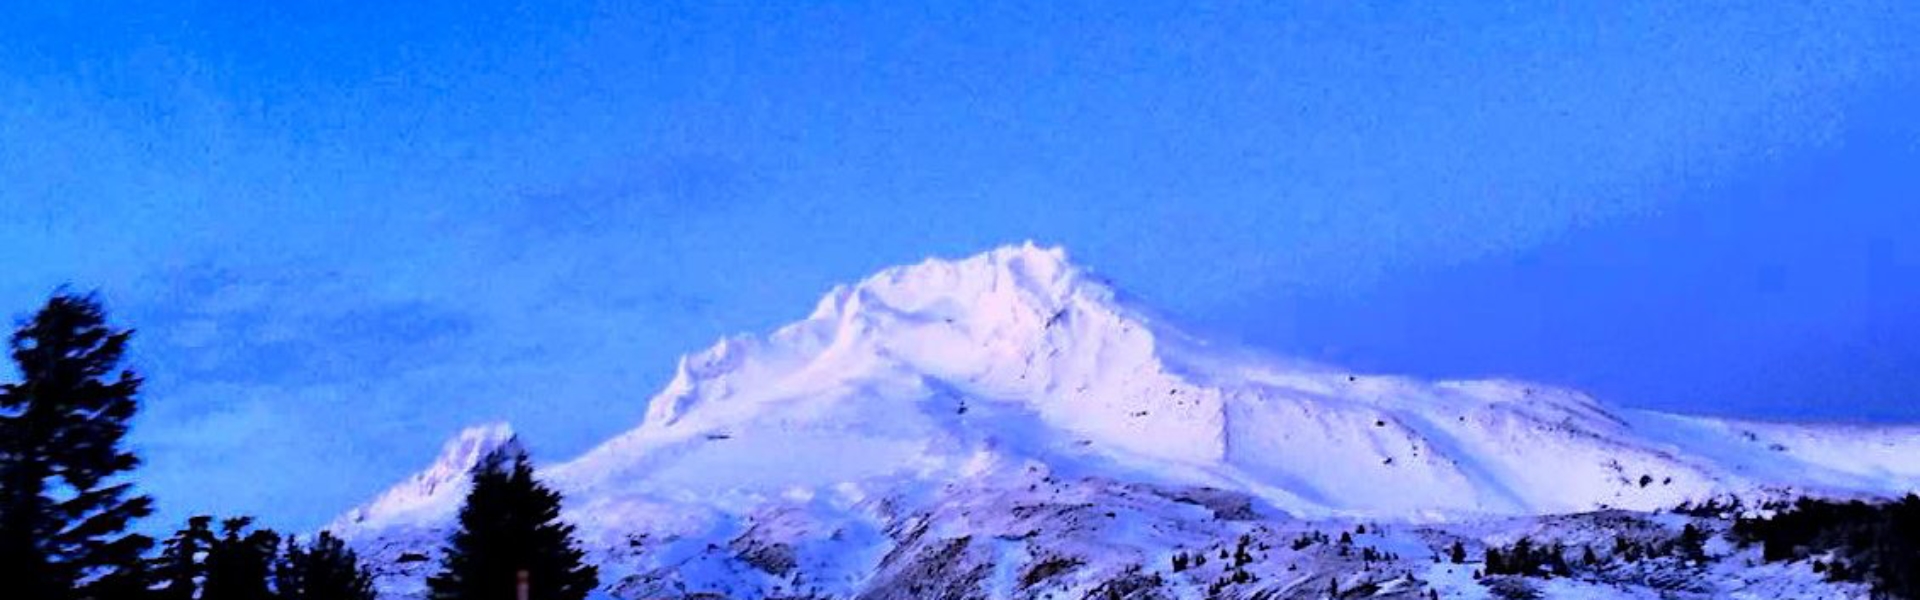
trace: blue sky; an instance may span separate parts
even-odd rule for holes
[[[545,457],[563,459],[635,423],[679,353],[799,318],[828,287],[888,265],[1030,239],[1057,244],[1146,301],[1205,332],[1355,369],[1444,377],[1507,375],[1577,386],[1621,405],[1771,419],[1920,421],[1920,155],[1920,6],[1900,0],[1819,2],[1404,3],[752,3],[180,2],[16,7],[0,26],[0,248],[15,259],[0,274],[0,308],[24,315],[60,283],[101,290],[120,321],[139,329],[137,362],[150,381],[135,440],[149,461],[140,479],[173,521],[190,512],[254,513],[281,527],[311,528],[424,464],[444,438],[468,423],[509,419]]]

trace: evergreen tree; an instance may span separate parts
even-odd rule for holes
[[[1451,547],[1449,551],[1449,559],[1452,564],[1463,564],[1466,560],[1466,551],[1462,542],[1456,540]]]
[[[1557,541],[1547,548],[1546,555],[1541,558],[1551,574],[1557,576],[1570,576],[1572,572],[1571,568],[1566,561],[1566,550],[1563,543]]]
[[[290,537],[280,561],[276,566],[277,591],[281,600],[373,600],[375,596],[372,577],[363,568],[354,552],[346,547],[341,540],[323,531],[305,548]]]
[[[204,578],[200,600],[273,600],[271,575],[280,543],[279,536],[270,530],[258,529],[250,530],[252,519],[241,517],[224,520],[222,524],[223,536],[212,545],[206,557]]]
[[[583,555],[572,538],[573,527],[559,520],[560,495],[535,479],[530,459],[517,443],[509,443],[485,456],[472,473],[472,488],[458,517],[459,527],[444,552],[440,572],[429,579],[430,596],[436,600],[508,600],[514,598],[517,572],[528,572],[531,597],[540,600],[581,600],[598,584],[597,568],[583,564]]]
[[[119,367],[131,332],[109,328],[101,305],[91,296],[60,293],[12,335],[8,344],[21,381],[0,386],[0,577],[10,597],[50,600],[104,596],[106,591],[76,589],[90,580],[124,585],[124,578],[104,577],[115,571],[135,571],[152,539],[124,532],[131,521],[151,514],[151,498],[132,495],[132,485],[118,478],[138,465],[138,459],[120,445],[136,409],[140,377]]]
[[[1507,568],[1509,574],[1531,575],[1536,573],[1538,563],[1537,558],[1534,554],[1532,543],[1528,537],[1521,537],[1512,547],[1509,553]]]
[[[1677,543],[1677,549],[1684,559],[1699,561],[1705,559],[1704,544],[1706,537],[1703,531],[1691,523],[1687,523],[1684,527]]]
[[[284,546],[273,566],[275,589],[282,600],[299,600],[305,596],[304,591],[307,587],[305,575],[305,571],[302,567],[309,559],[305,549],[299,543],[296,537],[289,535],[284,539]]]
[[[212,518],[204,515],[190,518],[186,527],[164,542],[160,557],[155,561],[154,574],[156,581],[160,586],[156,596],[157,600],[194,600],[198,586],[198,579],[205,575],[204,557],[216,540],[215,535],[210,526]]]

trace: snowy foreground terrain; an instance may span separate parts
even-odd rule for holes
[[[1429,598],[1864,598],[1864,587],[1824,582],[1804,564],[1768,564],[1718,535],[1728,524],[1720,516],[1676,514],[1672,507],[1709,498],[1760,500],[1798,495],[1889,496],[1920,489],[1920,428],[1870,428],[1738,422],[1614,408],[1572,391],[1513,381],[1434,382],[1341,372],[1210,345],[1130,304],[1106,282],[1068,262],[1063,251],[1025,245],[966,258],[894,268],[830,292],[807,318],[763,337],[732,337],[682,360],[674,380],[650,401],[645,422],[576,459],[546,467],[545,478],[568,496],[568,516],[601,569],[603,590],[615,598],[1311,598],[1338,597]],[[480,454],[512,436],[506,425],[463,431],[431,467],[331,525],[378,563],[384,593],[417,597],[465,491],[465,473]],[[1473,577],[1485,548],[1524,537],[1597,554],[1599,562],[1558,578]],[[1671,540],[1688,523],[1709,532],[1704,556],[1617,560],[1617,543]],[[1455,541],[1468,549],[1465,565],[1445,557]]]

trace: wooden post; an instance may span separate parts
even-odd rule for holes
[[[517,573],[516,596],[517,600],[530,600],[530,575],[527,570],[521,569]]]

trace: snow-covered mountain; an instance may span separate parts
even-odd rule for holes
[[[1891,495],[1920,489],[1920,428],[1764,424],[1613,408],[1575,391],[1505,380],[1435,382],[1343,372],[1198,340],[1137,305],[1057,250],[1026,245],[894,268],[828,293],[808,317],[765,336],[736,336],[682,359],[672,382],[649,401],[645,422],[573,460],[546,467],[545,477],[568,496],[568,514],[603,561],[609,591],[629,598],[709,592],[740,598],[787,594],[883,597],[928,581],[956,582],[987,597],[1014,597],[1036,589],[1014,570],[1051,556],[1070,563],[1076,595],[1155,571],[1178,548],[1200,548],[1219,535],[1269,535],[1303,523],[1395,522],[1429,532],[1392,542],[1413,547],[1458,522],[1619,509],[1644,512],[1712,496]],[[465,493],[462,476],[480,453],[512,437],[503,425],[462,432],[430,469],[346,515],[330,527],[378,556],[430,553]],[[404,595],[418,569],[396,568],[388,590]],[[954,564],[979,566],[981,573],[948,573]]]
[[[453,515],[469,489],[471,471],[489,452],[518,443],[508,423],[494,423],[465,429],[445,444],[441,453],[431,466],[386,491],[368,505],[351,510],[330,527],[336,531],[384,530],[417,526],[433,527],[441,524]]]

